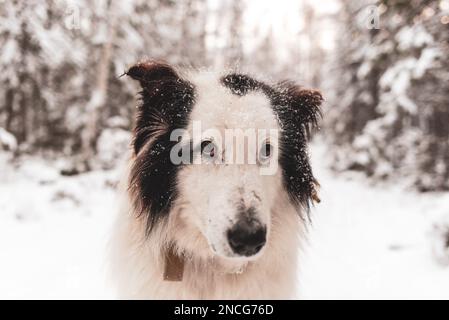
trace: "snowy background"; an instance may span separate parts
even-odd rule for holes
[[[0,298],[115,298],[115,293],[107,274],[108,240],[116,209],[116,188],[130,138],[138,88],[120,75],[133,63],[144,57],[161,58],[174,64],[201,68],[238,66],[244,70],[277,80],[289,78],[310,87],[319,87],[326,98],[322,127],[315,134],[311,145],[312,165],[322,187],[320,193],[321,202],[313,209],[308,244],[300,259],[300,297],[305,298],[449,298],[449,1],[399,0],[371,1],[304,1],[282,0],[274,7],[271,1],[166,0],[100,1],[0,1],[0,216]]]

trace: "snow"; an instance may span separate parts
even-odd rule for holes
[[[437,242],[431,241],[435,236],[434,223],[439,221],[442,216],[449,217],[449,193],[420,194],[406,190],[400,185],[370,185],[362,175],[347,175],[338,177],[319,165],[315,173],[322,185],[320,195],[322,201],[313,212],[313,224],[310,230],[310,239],[304,256],[301,262],[302,266],[300,277],[303,298],[372,299],[449,299],[449,268],[435,259],[432,253],[432,245],[442,243],[441,238]],[[314,165],[318,164],[325,159],[325,151],[321,148],[315,149]]]
[[[112,171],[94,172],[76,177],[66,177],[58,176],[53,164],[47,164],[46,168],[40,159],[29,159],[17,170],[1,161],[0,187],[0,298],[41,298],[45,299],[56,298],[113,298],[113,290],[109,287],[106,275],[106,258],[109,230],[115,209],[115,191],[111,188],[118,179],[116,173]]]
[[[16,55],[16,52],[18,52],[17,43],[9,38],[3,46],[1,56],[0,54],[0,59],[3,63],[8,64],[13,63],[14,59]]]
[[[13,151],[17,149],[17,141],[15,137],[10,133],[4,129],[0,127],[0,150],[3,148],[7,148],[7,150]]]
[[[336,176],[326,168],[326,150],[317,144],[312,150],[315,172],[322,185],[320,195],[322,202],[313,209],[313,224],[310,228],[306,252],[301,257],[299,278],[302,298],[449,298],[449,269],[443,260],[435,259],[433,254],[435,250],[434,241],[441,233],[435,233],[434,223],[449,215],[449,193],[419,194],[405,189],[400,185],[372,185],[361,176],[346,173]],[[0,298],[115,298],[115,292],[107,276],[108,239],[116,208],[116,194],[114,188],[119,178],[119,170],[96,171],[72,177],[61,177],[56,169],[60,164],[31,157],[14,164],[7,163],[0,152],[0,284]]]
[[[432,251],[436,259],[440,264],[445,266],[449,266],[449,214],[444,214],[434,223],[433,228],[431,235],[433,239]]]
[[[128,153],[122,151],[129,149],[130,143],[132,138],[130,131],[118,128],[105,128],[101,133],[98,139],[97,143],[98,157],[98,161],[101,165],[102,168],[110,169],[116,166],[126,160]],[[115,119],[118,121],[118,118]]]
[[[401,29],[396,36],[396,40],[397,40],[399,44],[398,48],[403,51],[411,50],[409,49],[413,48],[418,48],[423,47],[426,45],[431,45],[434,41],[431,35],[425,30],[423,26],[418,25],[412,27],[406,26]]]

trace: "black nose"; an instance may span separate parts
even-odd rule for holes
[[[256,254],[262,249],[266,242],[266,227],[261,224],[258,220],[245,218],[238,221],[227,233],[228,241],[234,253],[245,256],[251,256]]]

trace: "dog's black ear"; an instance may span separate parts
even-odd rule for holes
[[[292,120],[300,122],[309,136],[311,130],[318,125],[318,122],[321,117],[321,112],[320,108],[322,103],[324,100],[320,91],[313,89],[307,89],[290,82],[283,82],[279,84],[283,96],[290,108]]]
[[[187,79],[181,78],[174,68],[164,62],[146,61],[137,64],[130,68],[125,74],[138,81],[142,87],[141,96],[141,101],[136,111],[136,116],[133,145],[135,158],[131,170],[129,178],[129,187],[135,212],[146,217],[148,233],[161,218],[167,217],[171,206],[176,196],[177,174],[178,166],[171,161],[171,151],[178,142],[171,139],[171,133],[176,129],[185,129],[188,124],[189,118],[195,99],[195,87]]]
[[[138,63],[130,68],[125,74],[138,81],[142,87],[141,96],[141,103],[138,107],[136,115],[136,120],[134,134],[134,147],[136,156],[147,141],[154,140],[162,135],[165,135],[175,129],[183,127],[188,118],[187,114],[191,108],[194,98],[194,90],[193,85],[180,77],[173,67],[163,62],[151,60]]]
[[[167,63],[153,60],[148,61],[140,62],[130,68],[125,74],[129,76],[133,79],[139,81],[141,87],[145,90],[151,90],[158,85],[161,81],[174,80],[180,79],[178,75],[174,68]]]
[[[320,107],[323,100],[321,93],[317,90],[307,89],[290,82],[281,82],[270,91],[271,96],[274,109],[279,119],[282,130],[280,144],[283,146],[279,161],[283,171],[284,180],[292,202],[303,207],[307,213],[312,201],[318,202],[319,198],[317,192],[317,182],[313,174],[307,150],[307,141],[310,136],[311,130],[317,125],[321,115]]]

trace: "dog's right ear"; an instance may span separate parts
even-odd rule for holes
[[[124,73],[129,76],[133,79],[138,81],[143,89],[150,92],[156,88],[161,82],[169,80],[176,80],[180,78],[177,73],[172,66],[164,62],[150,60],[148,61],[140,62],[130,68],[130,69]]]

